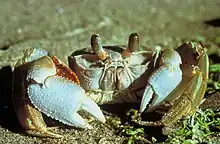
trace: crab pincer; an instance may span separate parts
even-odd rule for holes
[[[148,82],[145,88],[141,103],[140,110],[138,110],[142,113],[145,110],[147,105],[149,105],[147,111],[149,111],[153,108],[158,105],[165,100],[168,95],[176,88],[181,81],[182,79],[182,72],[180,68],[181,60],[179,53],[172,49],[166,49],[162,54],[161,58],[159,62],[159,68],[154,71],[151,75],[148,80]],[[149,102],[152,101],[151,103]]]
[[[14,70],[13,85],[13,100],[16,113],[20,123],[25,129],[29,130],[33,130],[40,133],[41,136],[44,136],[56,138],[61,138],[62,136],[58,134],[52,132],[47,127],[43,119],[41,112],[48,116],[70,126],[74,126],[82,128],[92,128],[77,112],[80,110],[84,110],[88,112],[102,122],[105,122],[105,118],[97,104],[91,99],[86,95],[84,89],[78,84],[80,83],[77,77],[74,72],[73,72],[57,58],[54,56],[49,56],[47,52],[38,48],[34,48],[26,51],[23,58],[18,61],[16,65]]]

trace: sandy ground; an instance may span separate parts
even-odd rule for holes
[[[43,0],[1,0],[0,3],[0,96],[0,143],[8,144],[9,143],[30,143],[101,143],[121,143],[126,139],[114,133],[113,129],[107,127],[99,123],[91,124],[95,127],[94,130],[77,130],[73,128],[60,128],[56,131],[66,136],[60,140],[27,136],[20,131],[20,127],[18,123],[12,106],[11,97],[11,74],[15,63],[22,55],[25,49],[37,46],[47,50],[61,59],[66,63],[67,57],[75,50],[88,46],[90,43],[90,36],[95,33],[99,33],[103,41],[103,44],[126,44],[129,34],[133,32],[139,33],[141,44],[153,47],[157,45],[165,47],[177,47],[182,41],[191,40],[213,40],[220,35],[220,28],[212,25],[207,25],[207,21],[211,21],[219,18],[220,0],[190,0],[184,1],[178,0],[174,1],[170,0],[151,0],[147,1],[125,0],[113,0],[109,1],[105,0],[100,1],[96,0],[88,1],[90,0],[56,0],[47,1]]]

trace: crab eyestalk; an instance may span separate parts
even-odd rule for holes
[[[133,33],[129,36],[127,49],[124,50],[122,54],[124,57],[130,56],[130,55],[132,52],[136,52],[140,50],[139,47],[140,47],[139,44],[139,37],[137,33]]]
[[[95,54],[99,55],[98,56],[101,60],[105,60],[108,56],[107,52],[103,49],[101,41],[101,39],[98,34],[94,34],[93,36],[92,34],[91,41],[91,45],[92,49],[95,53]]]
[[[129,36],[128,45],[128,49],[132,52],[139,51],[139,37],[137,33],[133,33]]]

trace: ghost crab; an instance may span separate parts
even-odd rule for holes
[[[203,98],[206,87],[206,82],[208,78],[208,69],[209,65],[208,61],[208,57],[203,47],[199,44],[195,42],[190,42],[182,44],[176,51],[172,49],[165,49],[164,51],[160,51],[142,46],[139,45],[139,39],[137,34],[135,32],[129,36],[128,45],[126,46],[122,45],[110,46],[102,46],[99,35],[92,35],[91,40],[91,47],[76,51],[68,58],[71,69],[76,73],[80,80],[82,86],[93,100],[100,104],[104,103],[108,103],[116,100],[116,102],[121,101],[132,102],[136,101],[141,102],[140,109],[141,114],[147,107],[147,111],[151,111],[165,103],[171,107],[167,113],[163,117],[161,121],[156,123],[146,123],[149,125],[168,125],[173,123],[184,116],[193,114],[195,112]]]
[[[100,104],[106,103],[114,101],[121,101],[132,102],[138,100],[140,101],[143,92],[133,91],[134,93],[127,89],[138,89],[145,86],[147,81],[141,81],[139,77],[144,74],[147,69],[147,73],[150,73],[156,63],[153,59],[157,59],[159,53],[156,49],[152,49],[144,46],[139,46],[139,39],[137,34],[135,33],[130,35],[128,42],[128,46],[123,45],[107,46],[102,46],[101,40],[99,35],[92,35],[91,40],[91,47],[86,48],[75,52],[68,58],[70,67],[77,75],[79,78],[81,86],[83,87],[93,100]],[[139,97],[135,97],[136,93],[138,93]],[[122,93],[126,97],[121,97]]]
[[[84,128],[91,128],[91,126],[76,112],[81,109],[89,112],[95,117],[102,122],[105,122],[105,118],[97,104],[85,95],[85,91],[80,87],[78,79],[74,72],[73,72],[58,59],[54,56],[49,56],[47,52],[38,48],[33,48],[26,51],[23,57],[17,63],[14,69],[13,84],[13,100],[15,109],[18,119],[20,123],[25,129],[29,130],[33,130],[40,133],[41,136],[44,136],[56,138],[61,138],[62,136],[49,130],[52,128],[47,128],[43,118],[41,112],[50,117],[70,126],[74,126]]]

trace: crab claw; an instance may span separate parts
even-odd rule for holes
[[[105,118],[97,104],[90,99],[90,98],[85,95],[85,91],[76,83],[64,77],[57,75],[52,75],[57,72],[54,68],[49,66],[45,67],[41,67],[36,63],[41,63],[41,59],[37,62],[35,62],[35,65],[28,71],[27,80],[30,79],[34,80],[35,82],[31,84],[27,87],[27,92],[30,100],[34,105],[37,109],[49,116],[63,123],[71,126],[75,126],[83,128],[91,128],[77,112],[77,111],[81,109],[85,110],[89,112],[100,121],[105,122]],[[51,59],[47,57],[43,57],[44,64],[46,65],[46,60],[50,61]]]
[[[97,104],[86,95],[84,89],[79,85],[79,81],[75,73],[71,71],[68,67],[61,62],[54,56],[48,56],[48,53],[40,49],[33,48],[29,50],[25,53],[23,58],[19,60],[15,67],[14,71],[13,82],[13,90],[14,92],[13,97],[14,107],[20,123],[26,130],[33,130],[36,132],[40,132],[40,136],[43,136],[57,138],[61,138],[62,136],[58,134],[54,133],[49,130],[52,129],[47,127],[43,119],[41,112],[48,116],[68,125],[73,126],[84,128],[92,128],[78,113],[79,110],[84,110],[88,112],[102,122],[105,122],[105,118]]]
[[[146,85],[144,93],[142,99],[140,109],[141,114],[146,108],[150,101],[152,100],[152,102],[150,106],[149,104],[148,111],[149,111],[155,106],[161,103],[176,87],[181,81],[182,79],[182,72],[179,66],[180,66],[181,62],[181,58],[180,56],[175,50],[171,49],[166,49],[163,53],[160,60],[160,67],[154,71],[152,75],[149,77],[148,84]]]
[[[61,78],[57,76],[53,76],[48,78],[44,81],[43,85],[39,84],[38,83],[29,85],[27,89],[28,94],[31,101],[37,109],[49,116],[63,123],[68,125],[73,126],[84,128],[91,128],[91,126],[76,112],[81,109],[85,110],[92,114],[95,117],[102,122],[105,122],[105,118],[97,104],[88,97],[85,94],[84,90],[78,85],[72,83],[64,78]]]

